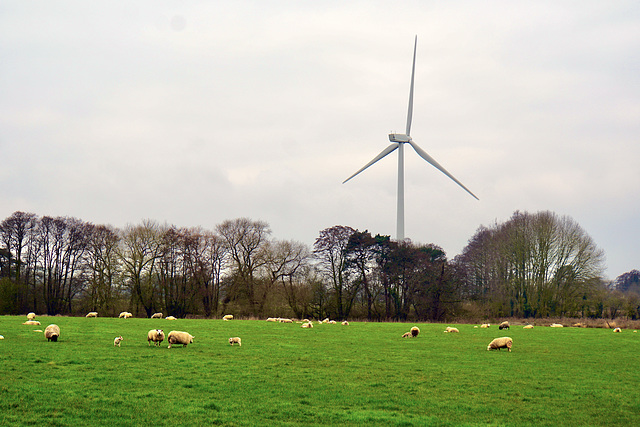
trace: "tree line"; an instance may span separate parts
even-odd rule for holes
[[[480,227],[460,255],[450,261],[440,246],[401,241],[340,225],[321,230],[312,247],[296,241],[274,239],[267,223],[246,218],[227,220],[210,230],[162,225],[149,219],[120,229],[67,217],[40,216],[17,211],[0,223],[0,314],[38,313],[79,315],[93,310],[110,317],[126,310],[147,317],[156,311],[180,317],[190,316],[217,317],[230,312],[239,317],[281,317],[387,320],[423,320],[440,321],[456,318],[569,316],[574,317],[640,316],[640,289],[631,272],[608,284],[602,278],[604,254],[574,220],[545,211],[533,214],[516,212],[506,223]]]

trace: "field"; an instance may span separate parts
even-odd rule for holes
[[[42,326],[21,325],[26,317],[0,316],[0,385],[0,425],[74,426],[79,425],[133,425],[342,426],[506,425],[557,426],[640,425],[639,371],[640,334],[627,330],[615,335],[610,329],[590,329],[537,327],[529,331],[513,325],[510,331],[499,331],[495,325],[488,329],[474,329],[472,325],[457,325],[461,334],[443,334],[446,324],[417,324],[422,333],[416,338],[399,338],[414,324],[352,322],[350,326],[320,324],[312,329],[301,329],[299,324],[279,324],[247,320],[189,320],[41,317]],[[146,338],[148,329],[186,330],[196,337],[190,346],[149,347]],[[513,352],[485,350],[492,338],[508,335],[514,339]],[[58,343],[48,342],[36,329],[43,329],[51,322],[62,328]],[[243,347],[228,345],[228,337],[241,336]],[[124,336],[120,349],[112,345],[114,336]]]

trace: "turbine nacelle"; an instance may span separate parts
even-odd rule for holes
[[[399,134],[391,133],[393,134],[389,134],[389,139],[391,142],[404,143],[408,143],[412,142],[412,138],[408,135],[404,134]]]

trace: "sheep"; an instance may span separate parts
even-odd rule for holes
[[[149,347],[152,341],[153,341],[156,346],[159,346],[161,342],[165,339],[165,335],[162,329],[153,329],[148,332],[148,345]]]
[[[54,324],[50,324],[45,328],[44,335],[47,340],[57,342],[58,338],[60,335],[60,329],[58,325]]]
[[[310,322],[305,323],[301,324],[301,328],[313,328],[313,324]]]
[[[415,326],[410,329],[410,334],[411,332],[412,337],[417,337],[420,332],[419,328]]]
[[[168,316],[164,319],[169,320],[175,320],[177,319],[173,316]]]
[[[621,333],[621,328],[617,327],[613,329],[613,332],[616,333]]]
[[[186,332],[182,331],[170,331],[167,339],[169,343],[168,349],[174,344],[181,344],[185,347],[192,342],[195,337]]]
[[[26,325],[40,325],[41,323],[39,321],[33,320],[28,320],[21,324]]]
[[[345,320],[345,322],[344,320],[341,324],[345,326],[348,326],[349,324],[349,322]]]
[[[4,336],[0,335],[0,340],[4,340]]]
[[[282,323],[293,323],[293,320],[291,319],[285,318],[281,318],[278,320]]]
[[[114,346],[116,346],[120,347],[120,343],[125,339],[121,336],[117,336],[119,337],[115,337],[114,342]]]
[[[510,328],[509,322],[507,321],[503,321],[505,322],[500,323],[499,328],[499,330],[508,329]]]
[[[329,323],[330,319],[328,318],[324,318],[326,319],[322,320],[322,323]]]
[[[119,318],[128,318],[132,317],[132,313],[128,312],[124,311],[126,312],[122,312],[119,314]]]
[[[223,316],[223,320],[226,321],[232,320],[234,318],[233,315],[228,314],[228,315]]]
[[[234,343],[237,343],[240,347],[241,345],[241,338],[239,337],[231,337],[230,339],[229,337],[229,342],[232,347]]]
[[[445,331],[443,332],[448,333],[459,333],[459,330],[457,328],[453,327],[446,327]]]
[[[488,324],[483,324],[479,327],[482,328],[489,328],[490,326],[490,324],[486,323]]]
[[[91,312],[87,313],[85,317],[88,318],[94,318],[98,317],[98,313],[96,312]]]
[[[496,338],[490,342],[488,346],[487,345],[487,350],[497,349],[499,350],[502,348],[507,348],[510,353],[513,342],[512,338],[508,337],[502,337],[500,338]]]
[[[32,312],[31,312],[27,314],[27,320],[34,320],[36,316],[36,314]]]
[[[275,318],[269,317],[271,318],[267,318],[266,321],[269,322],[277,322],[278,320],[279,319]]]
[[[528,324],[530,325],[526,325],[522,328],[525,329],[533,329],[534,327],[535,326]]]
[[[157,318],[161,319],[163,318],[163,314],[162,312],[159,312],[152,314],[153,315],[149,318]]]
[[[563,325],[561,324],[554,323],[550,325],[550,327],[559,328],[563,328]]]

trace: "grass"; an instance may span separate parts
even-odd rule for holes
[[[417,324],[422,331],[416,339],[399,338],[412,324],[352,322],[350,326],[322,325],[306,330],[295,324],[278,324],[246,320],[189,320],[41,317],[42,326],[23,326],[24,317],[4,316],[0,318],[0,381],[0,425],[107,425],[130,426],[142,425],[315,426],[529,425],[533,426],[618,425],[640,425],[639,372],[640,335],[627,330],[617,335],[606,329],[551,328],[539,327],[529,331],[515,326],[508,332],[457,324],[461,334],[444,334],[442,324]],[[185,348],[147,347],[146,333],[153,328],[184,330],[195,336],[194,343]],[[513,351],[485,351],[489,340],[506,334],[514,339]],[[33,329],[43,329],[51,322],[62,328],[58,343],[48,342]],[[229,346],[228,337],[241,336],[243,347]],[[125,338],[120,348],[113,347],[113,338],[119,334]]]

